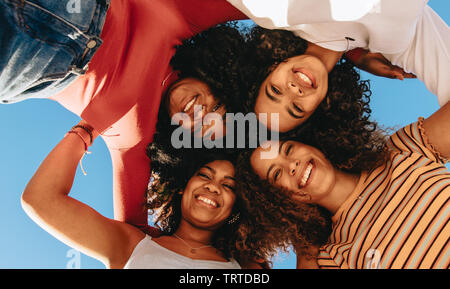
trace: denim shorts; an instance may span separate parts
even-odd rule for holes
[[[78,77],[86,72],[90,60],[102,43],[100,36],[111,0],[0,0],[0,103],[12,103],[31,98],[47,98],[57,93],[66,87]]]

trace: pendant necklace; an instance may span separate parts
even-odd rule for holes
[[[176,234],[174,233],[173,235],[177,238],[181,240],[184,244],[190,248],[190,252],[193,254],[196,254],[197,250],[200,249],[208,247],[214,247],[211,245],[207,245],[199,247],[194,247],[190,246],[187,242]]]

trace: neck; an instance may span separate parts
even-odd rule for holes
[[[319,46],[313,43],[308,42],[308,48],[306,49],[305,54],[314,56],[318,58],[322,61],[326,68],[328,72],[328,73],[332,70],[343,54],[343,52],[340,52],[327,49]]]
[[[183,240],[193,244],[199,244],[208,245],[212,242],[211,241],[214,231],[207,230],[199,228],[198,228],[194,226],[182,219],[178,228],[175,233],[178,236],[183,239]]]
[[[324,198],[317,203],[327,209],[334,215],[347,199],[348,199],[355,189],[358,183],[360,175],[351,174],[335,169],[336,181],[334,186],[331,192]]]

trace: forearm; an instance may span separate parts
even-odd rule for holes
[[[85,144],[80,136],[83,136],[87,142],[89,138],[88,134],[81,129],[75,129],[77,133],[71,133],[67,134],[45,159],[40,166],[28,184],[23,195],[23,199],[28,200],[35,200],[39,202],[45,202],[44,200],[52,199],[60,196],[64,196],[68,195],[71,189],[77,168],[79,162],[85,152]]]
[[[106,266],[120,268],[128,258],[135,246],[143,237],[141,232],[129,225],[106,218],[87,205],[68,196],[74,180],[78,164],[86,150],[86,143],[90,143],[90,136],[79,128],[74,128],[75,133],[68,133],[50,153],[40,166],[28,184],[22,196],[22,206],[26,213],[40,226],[49,233],[68,245],[86,254],[103,262]]]

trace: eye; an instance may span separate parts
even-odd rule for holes
[[[286,152],[286,156],[288,156],[292,149],[293,145],[292,144],[290,144],[288,145],[287,146],[285,154]]]
[[[227,184],[223,184],[224,187],[234,192],[235,188],[233,185]]]
[[[301,113],[305,112],[299,107],[299,106],[294,103],[292,103],[295,110]]]
[[[271,88],[274,93],[278,95],[282,94],[281,93],[281,91],[275,87],[276,86],[271,85]]]
[[[210,176],[202,172],[198,172],[197,175],[198,176],[202,177],[203,178],[210,180],[212,178]]]
[[[278,178],[279,179],[281,175],[281,169],[278,169],[274,172],[273,177],[273,181],[274,183],[277,182]]]
[[[218,110],[222,105],[223,104],[219,103],[217,104],[213,107],[212,112],[214,112]]]

